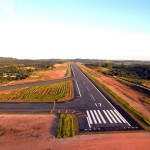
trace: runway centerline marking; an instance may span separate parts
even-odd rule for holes
[[[81,93],[77,82],[75,79],[77,87],[80,97],[81,97]]]
[[[74,72],[73,67],[71,67],[73,72],[74,77],[75,76]]]
[[[86,87],[88,91],[90,90],[88,89],[90,88]]]
[[[102,95],[105,100],[107,100],[108,103],[115,109],[114,107],[107,99],[99,90],[93,83],[89,80],[81,70],[80,70],[82,74],[86,77],[86,79],[88,79],[88,80],[97,91]]]
[[[95,102],[95,99],[91,93],[91,95],[92,98]]]

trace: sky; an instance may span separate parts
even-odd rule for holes
[[[53,58],[70,59],[79,58],[98,59],[121,60],[150,60],[150,0],[0,0],[0,57],[12,57],[22,59],[48,59]]]

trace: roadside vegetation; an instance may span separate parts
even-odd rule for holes
[[[0,102],[53,102],[55,101],[60,102],[69,100],[73,98],[74,96],[73,89],[73,85],[72,81],[66,81],[64,82],[63,82],[52,84],[38,86],[34,86],[34,87],[18,89],[5,91],[0,91]]]
[[[61,114],[60,116],[59,125],[58,123],[58,128],[57,137],[60,138],[64,138],[71,137],[75,136],[78,132],[78,124],[76,116],[69,114]]]
[[[131,63],[111,63],[113,62],[106,63],[102,62],[104,63],[97,63],[85,64],[86,66],[95,70],[98,72],[100,72],[105,75],[114,76],[118,77],[127,81],[140,85],[150,88],[150,64],[145,63],[147,64]]]
[[[116,94],[116,93],[111,90],[105,85],[100,82],[96,77],[97,76],[93,76],[93,74],[89,71],[85,69],[86,68],[81,65],[78,65],[82,70],[92,81],[95,84],[102,89],[104,93],[110,97],[111,97],[112,101],[113,99],[115,103],[116,102],[125,110],[138,122],[144,127],[147,129],[149,129],[150,123],[150,118],[144,115],[143,114],[143,113],[139,111],[135,108],[122,98]],[[147,99],[145,101],[147,104]],[[140,119],[140,123],[139,121]]]
[[[72,76],[71,67],[69,63],[66,71],[65,77],[68,78]]]

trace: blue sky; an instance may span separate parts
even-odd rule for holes
[[[4,0],[0,0],[0,55],[6,57],[29,58],[37,59],[40,58],[81,58],[114,59],[133,59],[150,60],[150,1],[148,0],[69,0]]]

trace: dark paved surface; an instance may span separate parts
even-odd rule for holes
[[[73,75],[74,77],[66,79],[56,81],[57,82],[73,79],[74,83],[75,95],[75,99],[69,102],[56,104],[56,106],[53,112],[52,111],[53,107],[53,103],[0,103],[0,112],[25,112],[41,113],[41,112],[45,113],[49,112],[50,113],[71,113],[77,115],[79,121],[79,125],[80,131],[99,131],[124,130],[141,129],[139,125],[128,115],[121,110],[118,111],[106,98],[95,86],[83,73],[75,64],[71,65]],[[14,88],[27,87],[44,84],[52,83],[56,82],[54,81],[44,81],[40,82],[32,83],[21,85],[2,87],[0,87],[0,90],[9,89],[12,87]]]
[[[13,89],[22,88],[36,86],[47,84],[50,84],[59,82],[64,81],[71,80],[74,78],[72,77],[73,78],[68,78],[53,80],[40,81],[29,83],[27,83],[14,85],[2,86],[0,86],[0,91]]]

